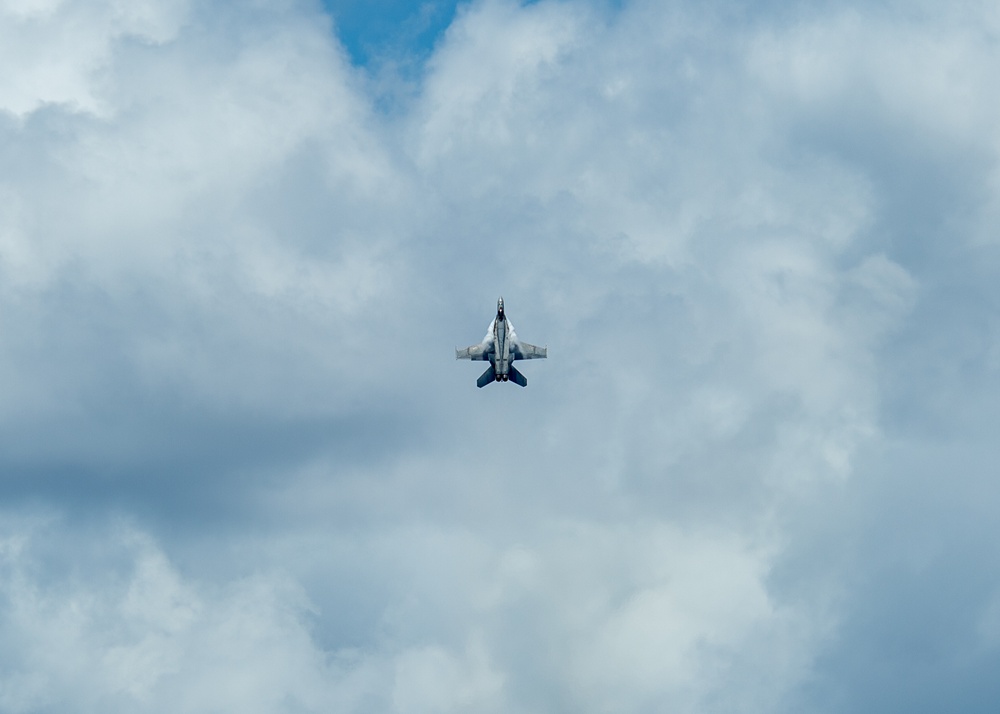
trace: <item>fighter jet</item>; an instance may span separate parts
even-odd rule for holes
[[[547,347],[538,347],[519,341],[511,324],[505,316],[503,298],[499,297],[496,316],[489,326],[487,334],[481,343],[460,350],[456,348],[456,359],[488,361],[490,365],[477,381],[477,386],[481,388],[492,382],[511,381],[523,387],[527,387],[527,378],[512,365],[513,360],[542,359],[547,358]]]

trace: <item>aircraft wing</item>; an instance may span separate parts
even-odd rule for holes
[[[512,346],[512,356],[514,360],[543,359],[547,358],[547,347],[539,347],[523,342],[515,342]]]
[[[481,343],[462,349],[456,349],[456,359],[467,359],[475,361],[489,361],[490,345]]]

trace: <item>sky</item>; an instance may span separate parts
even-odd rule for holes
[[[0,5],[0,549],[0,712],[686,713],[995,712],[1000,695],[1000,109],[1000,11],[990,2],[756,2],[480,0],[465,2],[4,0]],[[452,350],[481,340],[500,295],[520,338],[549,348],[549,359],[525,364],[529,386],[474,386],[482,368],[454,360]]]
[[[336,40],[347,53],[352,64],[366,66],[370,70],[375,66],[390,63],[412,71],[418,69],[434,49],[435,45],[452,21],[459,6],[458,0],[428,0],[424,2],[409,0],[324,0],[323,7],[334,23]]]

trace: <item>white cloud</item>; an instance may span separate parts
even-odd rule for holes
[[[165,3],[149,0],[131,3],[117,2],[78,2],[74,0],[43,0],[36,2],[15,0],[0,7],[0,60],[6,69],[0,83],[0,108],[23,117],[45,104],[64,104],[73,110],[103,114],[113,109],[101,97],[102,74],[112,62],[116,44],[126,40],[136,40],[144,43],[163,44],[173,40],[188,17],[188,2]]]
[[[52,530],[40,529],[13,553],[8,550],[3,562],[2,615],[8,635],[5,647],[18,658],[1,672],[4,711],[16,712],[55,708],[77,711],[133,711],[137,706],[149,711],[207,711],[238,706],[245,711],[325,710],[351,694],[339,690],[339,669],[312,643],[308,628],[308,604],[299,588],[278,574],[260,574],[230,583],[198,584],[182,577],[150,538],[123,526],[113,533],[98,533],[92,545],[105,551],[102,559],[77,562],[69,573],[48,569],[43,580],[37,575],[40,562],[32,548],[32,539],[52,539]],[[104,561],[109,556],[121,563],[116,567]]]
[[[388,631],[389,637],[359,650],[325,651],[311,634],[317,617],[350,617],[350,613],[321,613],[289,576],[276,569],[229,581],[183,576],[154,540],[128,526],[88,533],[87,554],[77,551],[62,568],[45,562],[45,552],[68,547],[62,523],[51,521],[26,527],[4,541],[0,606],[7,636],[2,674],[4,710],[14,712],[53,707],[85,711],[170,710],[207,711],[239,705],[244,711],[324,711],[333,705],[344,711],[462,711],[471,706],[486,711],[537,711],[552,694],[585,709],[642,711],[651,703],[671,701],[688,711],[712,697],[717,671],[752,659],[756,671],[768,670],[772,690],[788,686],[797,673],[782,662],[788,650],[807,646],[810,629],[789,630],[789,614],[776,611],[763,586],[765,560],[729,537],[691,536],[654,524],[621,529],[568,524],[555,529],[542,528],[532,547],[497,548],[484,542],[470,552],[467,532],[411,531],[407,553],[393,553],[402,543],[384,538],[380,566],[395,583],[388,608],[409,619],[453,600],[445,615],[454,619],[455,640],[416,622]],[[431,559],[441,546],[462,558],[475,557],[456,569],[435,568]],[[521,628],[525,608],[539,611],[541,630]],[[542,675],[549,693],[520,690],[522,683]],[[755,696],[756,685],[730,696]],[[429,567],[438,577],[426,580],[422,568]],[[373,545],[357,541],[352,548],[368,549]]]
[[[273,354],[296,354],[314,363],[299,374],[329,373],[331,332],[344,334],[369,303],[383,298],[394,279],[395,209],[380,221],[369,218],[399,194],[401,183],[372,131],[374,118],[320,15],[301,14],[296,7],[276,8],[262,28],[251,14],[185,16],[169,39],[155,33],[157,42],[113,42],[121,33],[147,33],[145,17],[168,12],[151,4],[149,13],[111,7],[87,20],[105,32],[100,71],[75,79],[72,86],[101,109],[98,117],[82,115],[76,106],[15,106],[25,116],[5,129],[19,147],[0,179],[0,191],[10,209],[0,219],[0,271],[9,304],[6,319],[10,342],[78,355],[56,411],[73,410],[91,388],[107,390],[101,364],[115,353],[126,368],[114,378],[134,378],[144,390],[187,392],[200,407],[228,408],[235,403],[263,409],[292,389],[303,408],[314,411],[332,403],[328,388],[311,383],[296,387],[280,376]],[[106,296],[106,329],[119,335],[110,343],[94,344],[88,331],[57,308],[33,315],[30,308],[67,286],[79,288],[93,318]],[[21,347],[9,347],[5,371],[36,395],[28,409],[44,409],[52,375]],[[72,26],[78,7],[68,3],[44,22]],[[137,301],[145,304],[137,324],[122,306]],[[302,229],[317,237],[313,247],[300,244]],[[302,196],[310,197],[305,216],[295,213]],[[339,352],[342,368],[356,350]],[[54,32],[48,25],[37,30],[51,40]],[[299,347],[287,352],[280,345],[290,341]],[[210,34],[227,21],[225,34]],[[40,332],[31,322],[49,322]],[[69,101],[53,95],[45,103]]]
[[[996,127],[997,111],[983,96],[983,91],[996,84],[996,58],[987,38],[998,29],[996,13],[965,3],[950,10],[906,11],[899,13],[864,13],[857,9],[843,9],[761,35],[754,40],[749,53],[751,73],[760,77],[768,89],[810,111],[842,116],[849,123],[866,114],[880,116],[889,124],[920,135],[926,141],[967,143],[980,140],[982,131],[991,131]],[[935,146],[924,147],[933,154]]]

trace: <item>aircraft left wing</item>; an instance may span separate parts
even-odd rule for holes
[[[544,359],[547,358],[547,347],[539,347],[523,342],[515,342],[512,346],[512,355],[514,360]]]
[[[467,359],[475,361],[489,361],[489,344],[478,344],[462,349],[456,349],[456,359]]]

